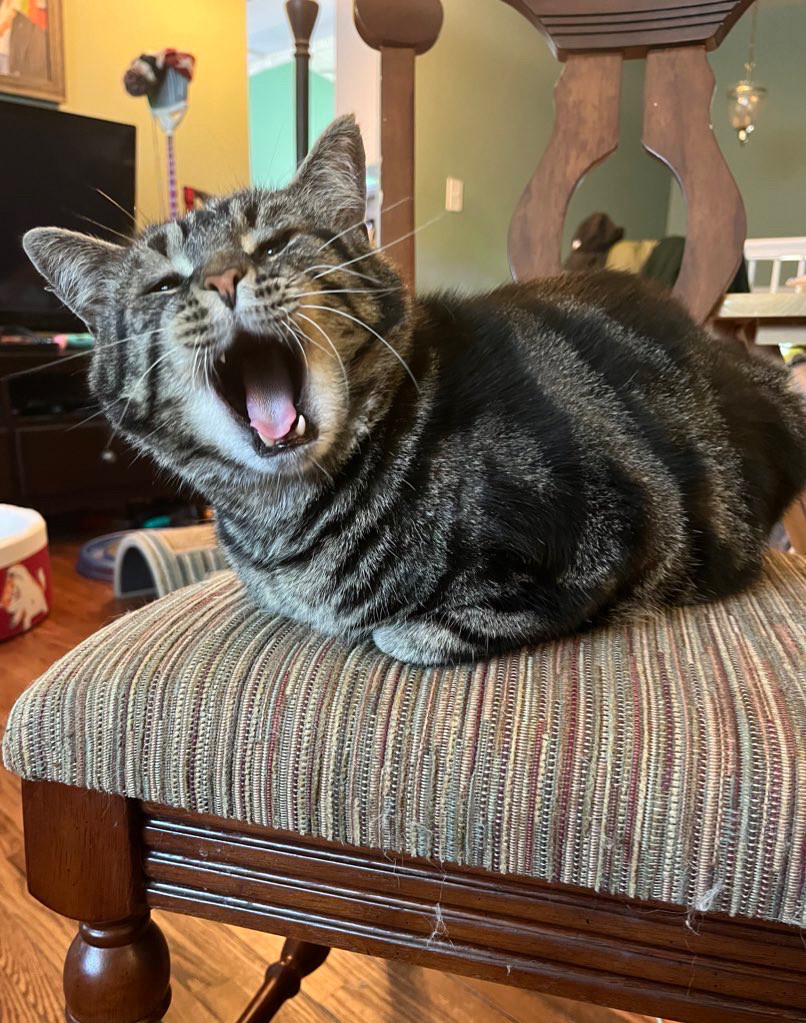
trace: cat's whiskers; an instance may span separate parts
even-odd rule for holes
[[[192,375],[194,380],[200,380],[201,376],[199,369],[199,365],[200,359],[203,363],[207,361],[207,346],[198,346],[194,346],[193,356]]]
[[[102,408],[97,409],[88,416],[80,421],[69,426],[64,432],[70,432],[88,423],[97,417],[104,414],[104,409]],[[121,398],[116,400],[122,400]]]
[[[128,243],[131,243],[132,239],[130,236],[83,214],[75,213],[79,218],[105,231],[115,235],[123,239]]]
[[[89,422],[97,417],[105,414],[105,410],[103,408],[99,408],[90,415],[84,419],[72,425],[68,428],[66,432],[70,432],[75,429]],[[127,401],[126,409],[124,407],[124,415],[129,402],[131,401],[131,397],[127,400],[126,396],[122,395],[120,397],[112,399],[111,404],[115,405],[123,401]],[[116,430],[118,424],[114,424]],[[153,365],[149,368],[153,368],[154,363]],[[139,384],[139,379],[136,383]],[[167,351],[165,355],[169,354]],[[128,339],[121,339],[124,340],[130,340]],[[146,374],[148,371],[146,369]],[[113,436],[114,438],[114,431]],[[121,419],[122,422],[122,416]]]
[[[159,425],[150,431],[146,434],[138,437],[138,440],[143,443],[151,438],[157,432],[163,428],[161,422]],[[137,457],[142,457],[144,453],[137,453]]]
[[[140,385],[149,374],[166,358],[172,354],[172,349],[169,348],[164,352],[148,366],[144,372],[140,375],[132,386],[128,395],[122,395],[120,400],[126,397],[126,403],[123,410],[113,427],[115,434],[122,425],[131,402],[134,398]]]
[[[345,289],[322,289],[304,292],[292,293],[287,294],[284,298],[291,299],[295,299],[314,296],[340,294],[361,294],[380,295],[400,290],[402,290],[398,287],[389,287],[387,288],[367,288]]]
[[[334,481],[333,477],[313,456],[309,456],[311,462],[324,474],[326,478],[330,481],[331,485],[334,485]]]
[[[330,358],[335,356],[323,346],[310,337],[292,317],[292,320],[299,335],[301,340],[317,348]]]
[[[213,390],[213,384],[210,375],[211,359],[207,358],[206,353],[207,346],[201,350],[204,354],[201,355],[202,362],[204,369],[205,384],[209,390]]]
[[[137,221],[136,217],[130,211],[126,209],[112,197],[98,187],[94,187],[93,190],[98,194],[109,202],[131,220],[134,227],[140,230],[140,226]]]
[[[353,322],[366,329],[383,343],[396,357],[408,374],[418,392],[420,391],[419,384],[410,368],[406,362],[393,346],[381,335],[373,328],[360,319],[342,310],[331,307],[311,304],[301,304],[299,308],[316,309],[341,316]]]
[[[314,264],[306,268],[303,272],[303,276],[314,270],[320,269],[327,272],[319,276],[326,276],[326,273],[339,269],[337,265],[326,263]],[[353,269],[344,269],[345,272],[372,282],[376,284],[382,284],[383,282],[377,278]]]
[[[191,376],[193,380],[208,387],[208,389],[212,389],[212,386],[209,374],[209,365],[210,361],[207,355],[208,351],[212,351],[215,347],[215,341],[206,341],[208,342],[188,344],[181,342],[183,348],[187,349],[191,349],[193,353],[191,371]]]
[[[340,270],[350,266],[354,263],[372,257],[429,227],[446,216],[448,211],[443,211],[421,225],[391,241],[378,247],[370,249],[367,253],[360,255],[333,267],[331,271]],[[313,281],[325,275],[325,272],[314,276]]]
[[[286,334],[286,336],[290,336],[299,348],[301,354],[305,363],[306,370],[306,374],[310,375],[310,368],[306,354],[302,343],[296,332],[291,324],[288,314],[286,312],[285,317],[285,321],[279,321],[279,324]]]
[[[161,422],[159,425],[144,435],[137,435],[137,438],[140,443],[144,443],[148,440],[163,428],[163,424]],[[132,460],[132,464],[141,458],[145,457],[146,453],[145,451],[136,451],[133,459]],[[159,472],[161,467],[155,466]],[[111,442],[112,438],[110,438],[110,444]]]
[[[191,376],[195,381],[198,377],[198,364],[199,352],[203,350],[198,347],[194,347],[193,351],[193,355],[191,371]]]
[[[111,342],[104,342],[96,347],[95,345],[71,355],[61,356],[44,364],[3,375],[0,380],[4,381],[48,369],[56,365],[60,366],[67,362],[75,359],[89,356],[98,350],[111,348],[137,339],[147,337],[161,332],[166,328],[159,328],[134,335]]]
[[[349,381],[345,365],[334,343],[324,328],[313,319],[302,313],[297,313],[301,318],[316,327],[325,338],[333,351],[333,354],[338,361],[340,365],[343,377],[345,390],[349,398]],[[307,333],[303,331],[307,339],[312,343],[317,344]],[[321,345],[316,345],[321,348]]]
[[[366,223],[366,217],[362,218],[353,223],[325,242],[316,251],[317,254],[344,235]],[[404,203],[412,201],[412,195],[399,200],[380,210],[381,213],[388,212],[398,207]]]

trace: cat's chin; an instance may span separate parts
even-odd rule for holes
[[[288,345],[285,339],[269,334],[263,335],[241,331],[215,361],[211,381],[217,398],[234,421],[255,454],[261,458],[274,458],[313,443],[318,437],[317,425],[303,407],[306,369],[302,354]]]

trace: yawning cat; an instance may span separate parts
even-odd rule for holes
[[[360,133],[350,117],[333,122],[287,189],[242,191],[118,246],[55,228],[33,229],[23,241],[32,261],[96,337],[90,384],[112,423],[136,446],[205,495],[216,508],[219,537],[258,605],[349,640],[371,636],[382,650],[403,660],[428,663],[474,659],[648,608],[720,597],[747,585],[759,570],[767,532],[806,481],[806,432],[802,408],[780,367],[705,335],[675,302],[635,278],[603,272],[507,285],[481,296],[410,296],[387,258],[371,249],[365,227],[365,166]]]

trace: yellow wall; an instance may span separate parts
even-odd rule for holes
[[[188,111],[176,134],[179,188],[187,184],[215,193],[228,192],[249,182],[247,95],[246,0],[63,0],[66,91],[64,111],[133,124],[137,127],[137,204],[140,223],[162,219],[167,213],[167,172],[163,138],[159,128],[159,161],[155,155],[154,133],[147,99],[128,96],[121,80],[129,62],[141,53],[170,46],[193,53],[197,60],[194,79],[190,86]],[[158,166],[163,185],[156,179]]]

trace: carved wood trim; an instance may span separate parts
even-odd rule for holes
[[[224,820],[147,805],[143,833],[148,905],[235,923],[326,945],[395,958],[629,1010],[661,1015],[689,1023],[793,1023],[806,1021],[806,953],[795,928],[712,915],[690,920],[683,908],[596,895],[588,891],[334,844]]]
[[[702,44],[709,50],[716,48],[733,25],[754,0],[631,0],[627,11],[622,0],[505,0],[545,35],[554,54],[563,62],[575,52],[620,51],[625,58],[644,57],[653,47]]]
[[[553,133],[546,149],[516,208],[509,229],[508,252],[513,275],[518,279],[528,279],[556,274],[561,271],[563,226],[570,198],[582,177],[615,150],[619,141],[619,113],[623,56],[615,54],[573,54],[565,64],[554,91],[555,117]]]
[[[443,22],[443,10],[440,0],[354,0],[353,8],[356,27],[363,40],[372,48],[392,47],[412,49],[418,56],[432,47],[438,38]]]
[[[671,168],[681,187],[687,204],[687,239],[682,265],[674,291],[697,321],[704,321],[721,299],[740,265],[746,232],[746,218],[742,198],[713,133],[710,110],[715,80],[703,46],[654,50],[647,57],[644,93],[643,147]]]

